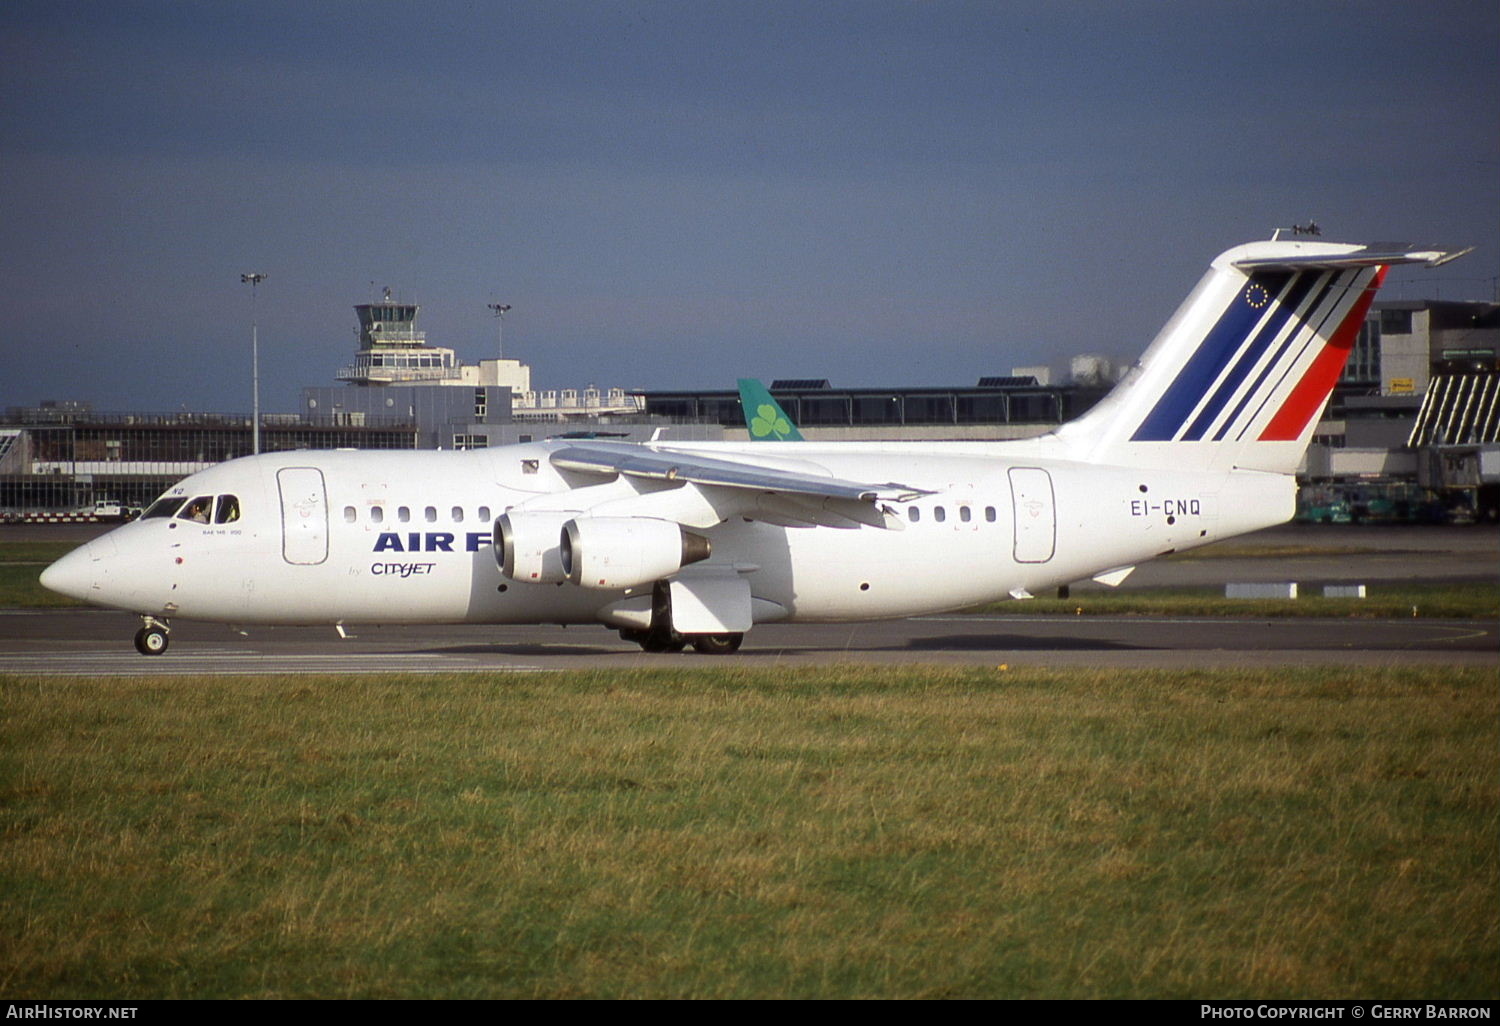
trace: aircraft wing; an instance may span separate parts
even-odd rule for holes
[[[635,477],[817,497],[851,499],[867,502],[882,500],[908,501],[931,492],[892,482],[876,484],[849,481],[802,472],[687,453],[641,447],[591,445],[566,447],[553,453],[550,462],[559,469],[602,474],[622,474]]]
[[[858,526],[899,527],[899,522],[882,503],[908,501],[931,492],[894,482],[870,483],[846,480],[809,472],[642,446],[599,443],[569,446],[554,451],[549,460],[559,470],[598,475],[616,475],[680,485],[680,490],[702,498],[701,504],[712,508],[716,519],[739,516],[790,526]],[[627,501],[643,515],[655,515],[702,524],[703,515],[685,516],[671,511],[683,505],[660,491]]]

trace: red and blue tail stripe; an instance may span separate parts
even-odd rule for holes
[[[1310,285],[1316,281],[1319,285],[1312,300],[1303,311],[1299,311],[1299,319],[1313,329],[1311,335],[1295,332],[1288,333],[1282,340],[1275,353],[1264,365],[1254,381],[1214,435],[1214,441],[1224,441],[1229,434],[1231,426],[1239,425],[1235,440],[1242,440],[1249,425],[1261,417],[1265,407],[1296,363],[1295,359],[1288,360],[1288,355],[1299,342],[1304,347],[1315,338],[1326,335],[1328,319],[1334,316],[1336,305],[1325,303],[1335,288],[1337,277],[1334,273],[1307,272],[1302,277]],[[1248,418],[1242,418],[1243,411],[1258,397],[1259,402],[1253,415]],[[1319,309],[1323,311],[1321,320],[1314,323],[1311,318],[1311,312]],[[1278,376],[1270,389],[1263,388],[1274,373]]]
[[[1259,441],[1292,441],[1298,439],[1329,396],[1348,358],[1359,331],[1386,273],[1386,269],[1380,266],[1373,273],[1363,272],[1360,276],[1366,279],[1365,287],[1351,310],[1326,344],[1318,353],[1312,364],[1259,437]]]
[[[1286,272],[1261,272],[1251,276],[1247,285],[1230,303],[1174,380],[1131,436],[1131,441],[1169,441],[1175,439],[1224,367],[1243,346],[1266,316],[1270,297],[1278,295],[1293,275]]]
[[[1272,305],[1273,310],[1248,344],[1242,350],[1230,371],[1223,377],[1213,395],[1200,411],[1183,436],[1187,440],[1200,441],[1209,428],[1266,351],[1278,337],[1282,337],[1282,330],[1294,313],[1303,314],[1302,304],[1319,275],[1306,273],[1284,275],[1286,282]],[[1313,306],[1322,299],[1321,295],[1314,300]]]
[[[1379,281],[1371,267],[1347,270],[1260,270],[1250,275],[1130,437],[1131,441],[1190,441],[1242,439],[1254,425],[1265,422],[1270,405],[1277,408],[1258,438],[1263,441],[1295,440],[1328,396],[1348,354]],[[1287,381],[1298,373],[1297,384],[1288,390]],[[1358,302],[1349,303],[1353,290],[1360,292]]]

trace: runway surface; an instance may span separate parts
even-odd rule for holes
[[[88,610],[0,612],[0,673],[63,675],[154,675],[517,672],[658,667],[802,666],[847,663],[1121,667],[1239,667],[1249,665],[1500,665],[1500,626],[1493,622],[1426,620],[1276,620],[1122,617],[946,616],[863,624],[761,625],[751,632],[737,655],[648,654],[602,627],[421,626],[353,628],[344,640],[331,628],[255,628],[242,635],[220,625],[181,623],[174,627],[171,649],[159,658],[137,655],[130,641],[138,621],[127,614]]]
[[[0,673],[67,675],[150,675],[510,672],[669,667],[932,663],[978,665],[1128,667],[1236,667],[1248,665],[1479,665],[1500,668],[1500,625],[1495,621],[1450,621],[1423,619],[1282,619],[1035,616],[1019,604],[1011,615],[953,615],[874,623],[757,626],[734,657],[645,653],[603,627],[507,626],[354,627],[344,640],[331,628],[252,628],[242,635],[220,625],[177,622],[167,654],[144,658],[131,645],[139,621],[129,614],[97,610],[0,610]],[[1192,554],[1143,565],[1126,585],[1128,590],[1222,585],[1230,581],[1297,581],[1311,593],[1319,584],[1493,579],[1500,566],[1500,534],[1492,527],[1386,528],[1287,525]],[[21,528],[30,539],[88,540],[104,528]]]

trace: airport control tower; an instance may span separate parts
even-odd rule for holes
[[[420,309],[418,305],[393,301],[390,288],[385,288],[380,303],[357,304],[359,348],[354,365],[341,369],[338,378],[356,385],[439,384],[447,380],[459,383],[462,377],[454,349],[428,345],[424,333],[415,329],[414,322]]]
[[[503,387],[520,396],[530,390],[530,367],[516,360],[482,360],[476,365],[460,363],[454,349],[428,344],[425,333],[414,328],[420,306],[395,300],[387,286],[380,302],[356,305],[359,346],[354,364],[340,368],[336,379],[357,386],[428,385],[447,386]]]

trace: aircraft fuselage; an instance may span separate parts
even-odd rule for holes
[[[465,452],[290,452],[235,460],[187,478],[167,494],[187,500],[234,497],[237,516],[230,522],[201,522],[182,511],[126,524],[89,544],[49,573],[85,601],[147,615],[249,624],[418,623],[616,623],[605,610],[642,589],[590,589],[566,581],[537,583],[507,578],[497,563],[493,521],[508,510],[548,506],[583,509],[639,494],[622,479],[581,489],[547,462],[557,444],[539,443]],[[836,451],[809,444],[786,447],[682,447],[697,452],[794,458],[840,477],[899,480],[932,493],[889,506],[893,529],[856,526],[841,530],[779,525],[738,516],[703,530],[713,555],[683,572],[735,574],[749,582],[754,620],[858,620],[921,614],[1045,590],[1289,519],[1293,486],[1284,475],[1190,473],[1103,467],[1036,458],[1007,443],[841,445]]]

